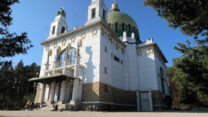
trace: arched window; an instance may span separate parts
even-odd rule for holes
[[[128,27],[129,33],[131,30],[131,25],[129,23]]]
[[[75,64],[75,63],[76,49],[74,48],[70,48],[72,49],[68,52],[68,58],[69,56],[68,61],[69,59],[69,65],[71,65]]]
[[[122,23],[122,30],[124,33],[125,29],[125,25],[126,24]]]
[[[135,27],[133,27],[133,32],[135,32]]]
[[[115,26],[115,31],[118,31],[118,23],[116,21]]]
[[[164,78],[164,73],[162,68],[160,68],[160,73],[161,83],[162,93],[165,93]]]
[[[76,49],[72,47],[70,51],[69,49],[68,53],[65,53],[68,51],[66,49],[63,50],[58,57],[59,65],[59,67],[63,67],[64,66],[64,62],[65,58],[65,56],[68,61],[67,65],[73,65],[75,62]]]
[[[63,67],[65,54],[66,52],[64,49],[60,54],[58,59],[59,61],[59,67]]]

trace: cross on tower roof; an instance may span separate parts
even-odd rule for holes
[[[118,0],[114,0],[114,3],[118,2],[116,1]]]

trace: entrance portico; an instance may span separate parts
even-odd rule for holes
[[[36,103],[40,103],[42,105],[50,105],[55,103],[64,104],[69,104],[73,100],[78,100],[77,94],[72,92],[74,91],[78,91],[80,79],[71,77],[64,75],[54,75],[56,76],[51,76],[39,78],[34,78],[29,80],[31,81],[38,82],[38,87],[41,87],[40,97],[38,102],[34,102]],[[75,86],[76,84],[76,88]],[[67,108],[69,108],[68,106]]]

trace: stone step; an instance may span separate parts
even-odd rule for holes
[[[49,111],[53,110],[53,105],[48,105],[46,106],[45,106],[39,109],[41,111]],[[64,110],[65,108],[65,104],[60,104],[56,103],[58,106],[58,110]]]

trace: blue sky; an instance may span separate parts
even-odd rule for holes
[[[5,58],[8,60],[12,60],[15,65],[22,59],[25,64],[28,65],[35,61],[40,66],[42,58],[43,46],[39,43],[46,40],[49,34],[50,25],[53,21],[58,11],[63,6],[67,15],[67,22],[69,26],[69,30],[76,26],[81,26],[85,24],[87,20],[88,7],[92,0],[20,0],[20,3],[12,6],[13,14],[12,12],[13,21],[13,25],[9,27],[10,31],[19,33],[23,32],[27,32],[29,38],[34,46],[34,47],[30,49],[26,55],[21,54],[11,58]],[[128,14],[133,17],[137,24],[139,28],[141,39],[144,42],[147,38],[152,37],[159,46],[169,62],[167,66],[172,66],[172,59],[180,56],[180,53],[173,49],[177,42],[183,43],[187,40],[192,38],[182,34],[179,30],[175,30],[168,27],[168,23],[163,19],[158,16],[156,12],[152,8],[148,6],[144,6],[143,0],[117,0],[121,11]],[[105,3],[109,10],[110,10],[113,0],[105,0]]]

